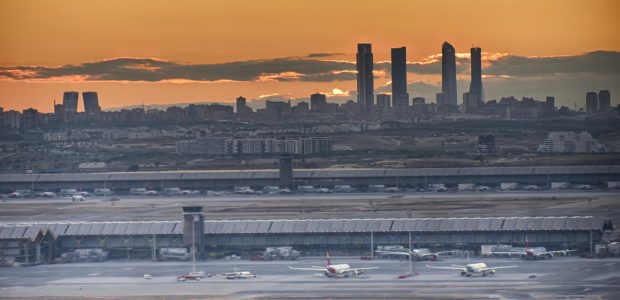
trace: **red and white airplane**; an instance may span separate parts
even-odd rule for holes
[[[357,276],[363,274],[366,270],[377,269],[379,268],[377,267],[355,268],[351,268],[349,264],[332,264],[331,259],[328,252],[326,252],[327,265],[324,267],[317,266],[313,266],[309,268],[300,268],[289,266],[290,269],[297,270],[318,271],[322,272],[326,276],[331,278],[338,277],[352,277]]]
[[[566,256],[568,253],[578,251],[573,249],[568,249],[548,251],[545,247],[529,247],[527,237],[525,239],[525,248],[514,248],[509,251],[495,251],[491,254],[514,256],[513,255],[519,256],[522,258],[531,260],[544,259],[550,259],[557,255]]]

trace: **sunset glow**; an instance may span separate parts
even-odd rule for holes
[[[573,58],[579,62],[581,55],[601,50],[614,52],[620,50],[620,22],[617,17],[620,6],[618,1],[512,1],[481,0],[463,5],[461,1],[313,1],[312,5],[299,1],[184,1],[186,5],[154,1],[37,1],[37,5],[23,1],[8,0],[0,2],[0,105],[6,110],[33,107],[43,112],[53,111],[52,103],[68,90],[97,90],[103,109],[146,103],[163,103],[211,101],[230,102],[241,94],[250,99],[262,99],[264,95],[276,95],[286,98],[306,98],[315,91],[330,91],[334,96],[355,98],[347,91],[355,91],[355,44],[362,42],[372,43],[375,63],[376,88],[381,92],[389,82],[390,48],[404,46],[408,49],[408,82],[414,86],[417,81],[440,86],[441,42],[448,41],[455,46],[460,79],[468,74],[469,48],[475,44],[483,49],[484,78],[518,76],[525,85],[532,78],[548,74],[543,70],[536,70],[541,74],[523,74],[528,59]],[[487,92],[491,98],[522,91],[522,86],[496,86],[490,82]],[[588,84],[593,88],[618,88],[618,71]],[[573,89],[554,91],[560,103],[573,103]],[[434,100],[434,92],[412,88],[410,94]],[[550,64],[564,63],[570,67],[573,63],[553,60]],[[534,89],[533,96],[545,97]],[[581,82],[577,77],[566,81]]]

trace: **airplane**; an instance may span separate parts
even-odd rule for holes
[[[257,276],[248,271],[233,271],[235,272],[223,273],[223,275],[228,279],[245,279],[254,278]]]
[[[545,247],[529,247],[527,237],[525,239],[525,248],[514,248],[509,251],[493,251],[492,254],[503,255],[510,255],[508,256],[516,255],[528,260],[547,259],[545,258],[551,259],[555,255],[559,255],[566,256],[569,252],[573,252],[578,251],[573,249],[568,249],[548,251]]]
[[[490,274],[492,275],[496,273],[496,270],[500,269],[515,268],[519,266],[508,266],[488,267],[485,263],[479,262],[481,263],[471,263],[463,266],[461,265],[456,265],[441,267],[443,266],[434,266],[426,265],[427,268],[438,269],[442,269],[459,270],[461,276],[465,276],[469,277],[477,273],[481,274],[482,276],[486,276]]]
[[[21,193],[17,192],[14,192],[8,195],[10,196],[8,197],[13,198],[19,198],[23,196]]]
[[[326,252],[327,265],[325,267],[313,266],[310,268],[298,268],[290,266],[289,265],[289,269],[296,270],[319,271],[323,273],[326,277],[335,278],[341,276],[346,277],[350,277],[357,276],[363,274],[366,270],[377,269],[379,267],[352,268],[347,264],[332,264],[331,259],[328,252]]]
[[[508,255],[510,256],[515,255],[528,260],[549,259],[553,258],[553,256],[557,255],[566,256],[570,252],[574,252],[578,250],[568,249],[549,251],[544,247],[528,247],[524,248],[520,248],[514,249],[510,251],[495,251],[491,254],[504,255]]]
[[[157,196],[158,194],[158,192],[154,190],[148,190],[144,192],[143,191],[142,195],[147,196]]]
[[[526,190],[531,191],[540,190],[540,187],[537,185],[529,185],[525,187]]]
[[[89,197],[92,195],[89,192],[85,191],[79,191],[81,192],[77,192],[77,193],[73,195],[79,195],[85,197]]]
[[[487,191],[491,191],[492,189],[490,187],[486,186],[479,186],[477,189],[477,190],[482,192]]]
[[[179,195],[186,196],[192,196],[199,195],[200,193],[200,191],[198,190],[181,190],[179,193]]]
[[[38,195],[38,196],[50,198],[52,197],[56,197],[56,193],[52,192],[43,192],[39,194]]]
[[[77,194],[72,196],[72,201],[75,202],[83,201],[85,200],[84,196]]]
[[[255,194],[256,192],[256,191],[249,187],[245,186],[246,187],[235,187],[234,193],[237,194],[241,194],[246,195]]]
[[[403,251],[391,251],[377,250],[376,252],[380,254],[397,255],[407,255],[405,256],[412,255],[413,260],[429,260],[434,261],[438,260],[439,256],[446,254],[450,254],[454,253],[454,250],[450,251],[446,251],[432,252],[427,248],[420,248],[411,250],[403,249]]]

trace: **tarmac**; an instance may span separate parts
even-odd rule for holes
[[[0,269],[0,299],[56,299],[60,298],[139,299],[380,299],[545,299],[553,298],[572,299],[620,299],[620,258],[590,259],[575,257],[557,257],[550,260],[532,261],[502,258],[485,258],[484,262],[491,267],[496,266],[517,265],[517,268],[497,270],[496,275],[464,277],[459,275],[457,271],[427,268],[426,264],[436,266],[465,265],[469,261],[463,258],[446,258],[440,261],[416,262],[414,271],[418,274],[404,279],[397,279],[398,275],[407,273],[409,262],[395,259],[361,260],[357,257],[334,257],[333,264],[347,263],[354,267],[379,267],[358,277],[348,278],[328,278],[314,271],[290,270],[288,266],[305,267],[326,265],[325,258],[311,257],[292,262],[286,261],[209,260],[196,262],[196,270],[214,275],[200,281],[178,282],[175,277],[192,271],[192,262],[165,262],[113,260],[100,263],[76,263]],[[257,278],[230,280],[220,274],[233,271],[251,271]],[[151,274],[153,278],[149,280],[143,278],[144,274]],[[480,258],[472,258],[470,262],[480,262]],[[530,278],[533,273],[537,278]]]

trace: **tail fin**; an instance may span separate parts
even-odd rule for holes
[[[525,247],[528,248],[529,248],[527,234],[525,237]]]
[[[329,252],[326,251],[327,266],[328,265],[332,265],[331,260],[329,253]]]

